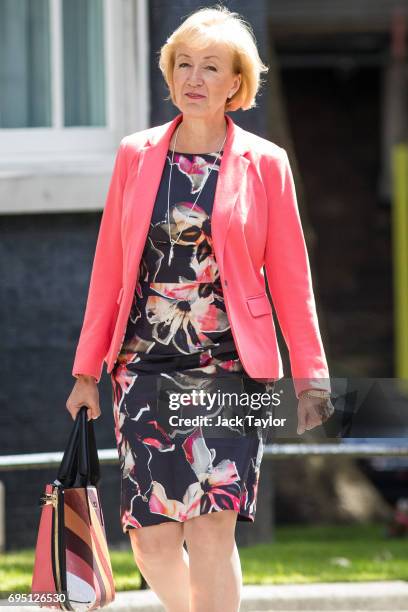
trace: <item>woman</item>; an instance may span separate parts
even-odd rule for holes
[[[275,380],[283,376],[272,316],[261,268],[264,263],[272,296],[289,351],[298,405],[298,434],[323,422],[332,414],[328,368],[318,328],[307,254],[297,208],[294,184],[285,150],[238,127],[225,112],[254,107],[261,72],[268,70],[260,60],[251,29],[238,14],[220,6],[196,11],[172,34],[161,50],[160,66],[179,115],[169,123],[124,137],[119,147],[97,243],[84,321],[72,371],[77,380],[66,405],[74,419],[81,405],[88,405],[88,419],[101,415],[97,388],[104,359],[111,375],[116,438],[122,474],[121,521],[124,532],[129,532],[135,560],[143,575],[169,611],[239,610],[242,575],[234,535],[236,520],[254,522],[259,471],[267,429],[247,426],[249,409],[228,407],[221,401],[205,409],[212,417],[245,415],[244,427],[228,424],[218,427],[187,423],[180,418],[204,412],[190,402],[175,410],[170,404],[171,393],[231,389],[255,396],[271,392]],[[262,414],[272,414],[267,404]],[[170,423],[177,409],[179,419]]]

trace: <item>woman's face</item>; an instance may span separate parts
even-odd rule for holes
[[[195,50],[185,44],[181,44],[177,47],[173,75],[174,98],[177,106],[183,114],[190,114],[194,116],[211,116],[218,112],[224,114],[227,98],[233,95],[239,88],[241,80],[241,75],[234,74],[232,70],[232,52],[225,44],[217,43],[200,50]],[[196,94],[200,97],[189,97],[191,93]]]

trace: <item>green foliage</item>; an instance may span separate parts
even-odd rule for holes
[[[272,542],[240,549],[244,584],[270,584],[384,580],[408,580],[408,551],[407,540],[386,539],[384,525],[364,525],[290,526],[280,526],[276,528],[276,539]],[[0,581],[2,597],[10,592],[29,593],[34,560],[34,550],[23,550],[0,555]],[[140,574],[135,564],[129,541],[129,550],[115,550],[111,546],[111,559],[117,591],[139,589]]]

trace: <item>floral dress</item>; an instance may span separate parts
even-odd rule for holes
[[[267,393],[270,398],[274,384],[257,382],[247,375],[239,358],[226,311],[221,283],[211,237],[211,213],[222,154],[174,153],[169,201],[170,219],[167,218],[169,176],[172,154],[169,149],[166,159],[140,264],[139,275],[122,346],[111,375],[115,433],[121,469],[121,493],[120,518],[123,531],[171,521],[184,521],[202,514],[228,509],[238,511],[238,520],[253,522],[255,517],[259,472],[268,426],[259,424],[259,418],[272,418],[271,403],[227,402],[221,392],[245,398]],[[169,229],[173,240],[180,236],[170,257]],[[203,393],[200,404],[191,400],[194,391]],[[187,400],[181,401],[181,393],[187,394]],[[194,205],[204,180],[205,185]],[[214,398],[206,403],[202,397]]]

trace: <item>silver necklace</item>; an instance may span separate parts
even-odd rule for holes
[[[170,191],[171,179],[174,155],[175,150],[176,146],[177,137],[181,122],[177,128],[172,154],[168,187],[168,199],[167,208],[168,228],[168,232],[170,243],[171,244],[169,253],[168,264],[170,264],[173,258],[174,252],[174,246],[178,241],[190,216],[201,193],[211,173],[215,166],[225,142],[226,141],[227,131],[225,135],[224,140],[211,168],[208,174],[199,191],[188,216],[184,223],[184,224],[177,237],[175,241],[171,238],[170,225],[170,207],[169,203],[170,199]]]

